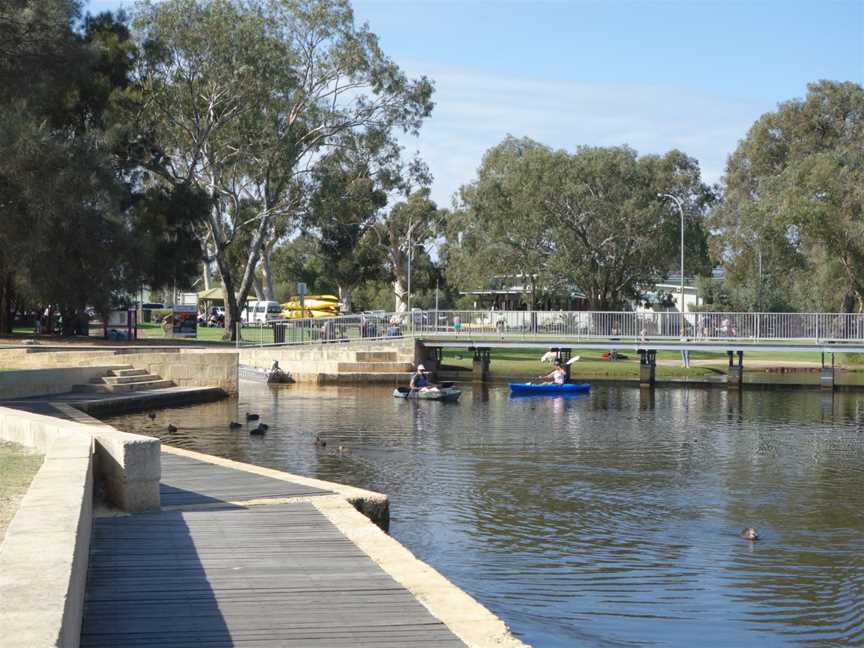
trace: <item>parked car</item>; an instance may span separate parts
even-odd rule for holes
[[[280,304],[275,301],[262,301],[250,300],[242,311],[240,316],[241,322],[248,324],[253,323],[263,324],[275,320],[282,319],[282,309]]]

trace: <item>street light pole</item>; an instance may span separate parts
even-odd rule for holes
[[[678,208],[681,220],[680,231],[680,288],[681,302],[680,331],[682,338],[685,330],[684,310],[685,312],[684,291],[684,230],[685,226],[683,204],[680,198],[672,194],[664,193],[659,193],[658,198],[668,198],[673,200]]]
[[[412,267],[412,254],[413,250],[412,241],[412,232],[413,226],[409,220],[409,225],[407,233],[408,241],[408,266],[407,289],[407,310],[410,319],[411,316],[411,289]]]

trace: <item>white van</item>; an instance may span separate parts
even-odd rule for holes
[[[265,323],[282,318],[282,309],[280,304],[275,301],[263,301],[249,300],[240,315],[241,322],[245,324],[256,323]]]

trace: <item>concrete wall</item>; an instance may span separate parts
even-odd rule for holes
[[[4,647],[38,648],[56,646],[75,648],[79,645],[85,591],[92,517],[92,441],[91,436],[69,428],[59,419],[0,408],[0,438],[36,448],[45,453],[45,461],[33,480],[8,528],[0,550],[0,641]]]
[[[340,363],[355,362],[357,351],[386,351],[397,352],[399,361],[414,361],[414,340],[399,340],[389,343],[382,341],[278,347],[244,347],[239,350],[239,360],[241,364],[261,368],[269,368],[274,360],[278,360],[281,368],[291,374],[293,378],[299,382],[319,382],[319,375],[336,375],[340,373],[339,367]]]
[[[94,440],[94,477],[104,482],[106,498],[115,506],[123,511],[136,512],[160,509],[159,483],[161,478],[161,442],[156,438],[122,432],[78,410],[70,405],[57,403],[54,405],[68,421],[59,420],[67,426],[73,426],[78,433],[91,435]]]
[[[74,385],[88,384],[91,380],[105,376],[116,366],[108,366],[47,368],[41,369],[24,369],[0,372],[0,399],[26,398],[33,396],[57,394],[69,392]]]
[[[124,352],[116,356],[117,361],[132,366],[137,369],[144,369],[165,379],[170,380],[180,387],[202,387],[209,386],[218,387],[229,394],[236,394],[238,390],[238,353],[234,351],[201,351],[189,349],[182,349],[177,352]]]
[[[115,364],[115,351],[111,350],[61,351],[40,351],[36,349],[29,348],[27,349],[0,349],[0,368],[11,369],[38,369],[64,367],[85,367]]]
[[[184,349],[147,351],[139,347],[110,350],[39,351],[34,349],[12,349],[0,350],[0,368],[13,369],[54,369],[62,367],[94,367],[112,365],[129,365],[138,369],[145,369],[182,387],[211,386],[218,387],[230,394],[237,393],[238,367],[238,353],[233,350]],[[0,397],[4,396],[0,382]],[[77,383],[88,382],[89,378]],[[53,391],[44,393],[59,393]]]

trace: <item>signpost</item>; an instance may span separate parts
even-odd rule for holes
[[[175,304],[173,308],[173,337],[197,337],[197,306],[193,305],[187,305]]]

